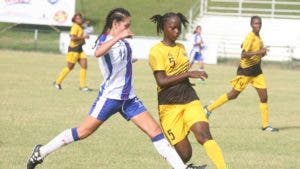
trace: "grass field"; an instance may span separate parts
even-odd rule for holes
[[[86,116],[93,101],[97,94],[97,90],[89,93],[78,92],[78,77],[79,71],[78,66],[67,78],[63,84],[63,91],[56,91],[51,84],[65,63],[65,57],[61,55],[27,52],[17,52],[0,50],[0,69],[2,73],[0,77],[0,151],[0,169],[23,169],[33,146],[38,143],[44,144],[64,129],[78,125]],[[299,153],[300,149],[300,112],[299,101],[300,89],[299,71],[283,70],[267,65],[264,69],[269,88],[270,118],[273,126],[280,128],[280,133],[265,133],[260,130],[260,114],[258,110],[258,99],[255,91],[250,87],[235,101],[229,103],[214,112],[210,120],[211,130],[214,137],[222,148],[224,155],[230,169],[300,169],[300,163]],[[115,115],[109,120],[89,138],[61,149],[49,156],[39,168],[50,169],[118,169],[165,169],[169,167],[165,161],[159,157],[148,138],[130,122],[126,122],[120,115]],[[209,102],[231,88],[227,82],[235,75],[235,67],[226,65],[208,65],[206,69],[210,77],[205,84],[198,83],[195,87],[204,105]],[[146,61],[139,61],[134,66],[136,92],[143,101],[153,115],[157,118],[156,92],[155,83]],[[88,84],[92,88],[97,89],[102,80],[95,58],[89,58]],[[197,144],[193,136],[190,137],[194,149],[192,161],[197,164],[207,164],[213,168],[201,146]]]

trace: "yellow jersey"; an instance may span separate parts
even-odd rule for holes
[[[70,32],[70,36],[75,35],[73,36],[79,37],[83,37],[84,32],[82,26],[81,26],[77,24],[75,22],[71,28]],[[69,46],[72,48],[76,47],[80,45],[83,45],[84,44],[84,40],[76,41],[70,40],[70,42]]]
[[[149,64],[153,72],[160,71],[164,71],[168,77],[169,76],[181,74],[189,70],[189,63],[186,50],[182,44],[178,43],[174,46],[168,46],[160,42],[151,48],[149,56]],[[192,101],[198,99],[198,97],[195,92],[191,85],[188,78],[186,80],[176,85],[164,88],[157,86],[158,98],[159,104],[174,104],[187,103]]]
[[[238,71],[238,75],[255,76],[256,76],[262,73],[261,66],[261,57],[262,56],[254,55],[249,58],[241,58],[239,67],[237,73]],[[242,51],[247,52],[255,52],[263,48],[263,42],[260,36],[256,35],[255,33],[251,31],[246,37],[242,45]]]

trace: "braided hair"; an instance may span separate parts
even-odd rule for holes
[[[179,24],[182,24],[186,29],[187,23],[188,25],[188,21],[187,19],[183,14],[179,13],[169,12],[170,13],[166,13],[163,15],[158,15],[160,14],[154,15],[149,19],[153,22],[156,23],[157,27],[156,26],[157,32],[158,36],[163,30],[165,24],[170,18],[174,17],[178,17],[181,23]]]

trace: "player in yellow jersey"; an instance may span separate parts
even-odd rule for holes
[[[233,87],[231,91],[221,96],[215,101],[209,105],[205,107],[206,112],[208,117],[212,111],[225,103],[230,100],[236,99],[241,92],[246,88],[249,83],[256,89],[260,99],[260,105],[259,107],[261,112],[262,120],[262,131],[269,131],[274,132],[279,130],[270,126],[268,118],[268,106],[267,102],[268,98],[267,91],[266,81],[261,68],[261,58],[267,54],[267,48],[263,46],[263,42],[259,34],[261,29],[262,23],[262,19],[258,16],[252,16],[250,24],[251,24],[252,30],[246,37],[242,45],[242,51],[241,58],[239,66],[237,70],[237,75],[231,82],[232,87]]]
[[[188,138],[189,133],[191,130],[199,143],[204,146],[207,154],[214,164],[217,169],[224,169],[226,166],[221,149],[218,145],[212,138],[210,131],[208,122],[198,97],[189,80],[189,78],[199,78],[204,79],[208,77],[205,71],[189,71],[189,63],[186,51],[183,45],[176,42],[181,33],[181,29],[182,23],[185,27],[188,19],[180,13],[175,13],[171,12],[163,15],[155,15],[150,19],[157,24],[157,33],[163,32],[163,40],[151,48],[149,58],[149,63],[157,83],[158,95],[158,105],[160,121],[165,135],[176,150],[184,162],[189,161],[192,155],[192,148]]]
[[[61,84],[62,83],[64,79],[74,67],[77,62],[79,63],[81,67],[80,72],[80,80],[79,78],[80,84],[80,90],[83,91],[90,91],[86,84],[86,78],[87,62],[87,58],[82,48],[85,42],[85,38],[86,39],[90,37],[88,35],[84,35],[84,32],[82,26],[83,22],[83,18],[81,14],[80,13],[76,13],[73,17],[72,19],[73,25],[71,28],[70,33],[70,42],[66,59],[67,63],[67,66],[61,71],[58,77],[54,83],[53,83],[55,87],[59,90],[61,90],[62,89]]]

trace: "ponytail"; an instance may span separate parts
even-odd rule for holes
[[[163,28],[163,16],[161,15],[155,15],[151,17],[150,20],[157,25],[156,30],[157,28],[157,34],[161,33],[161,32]]]

